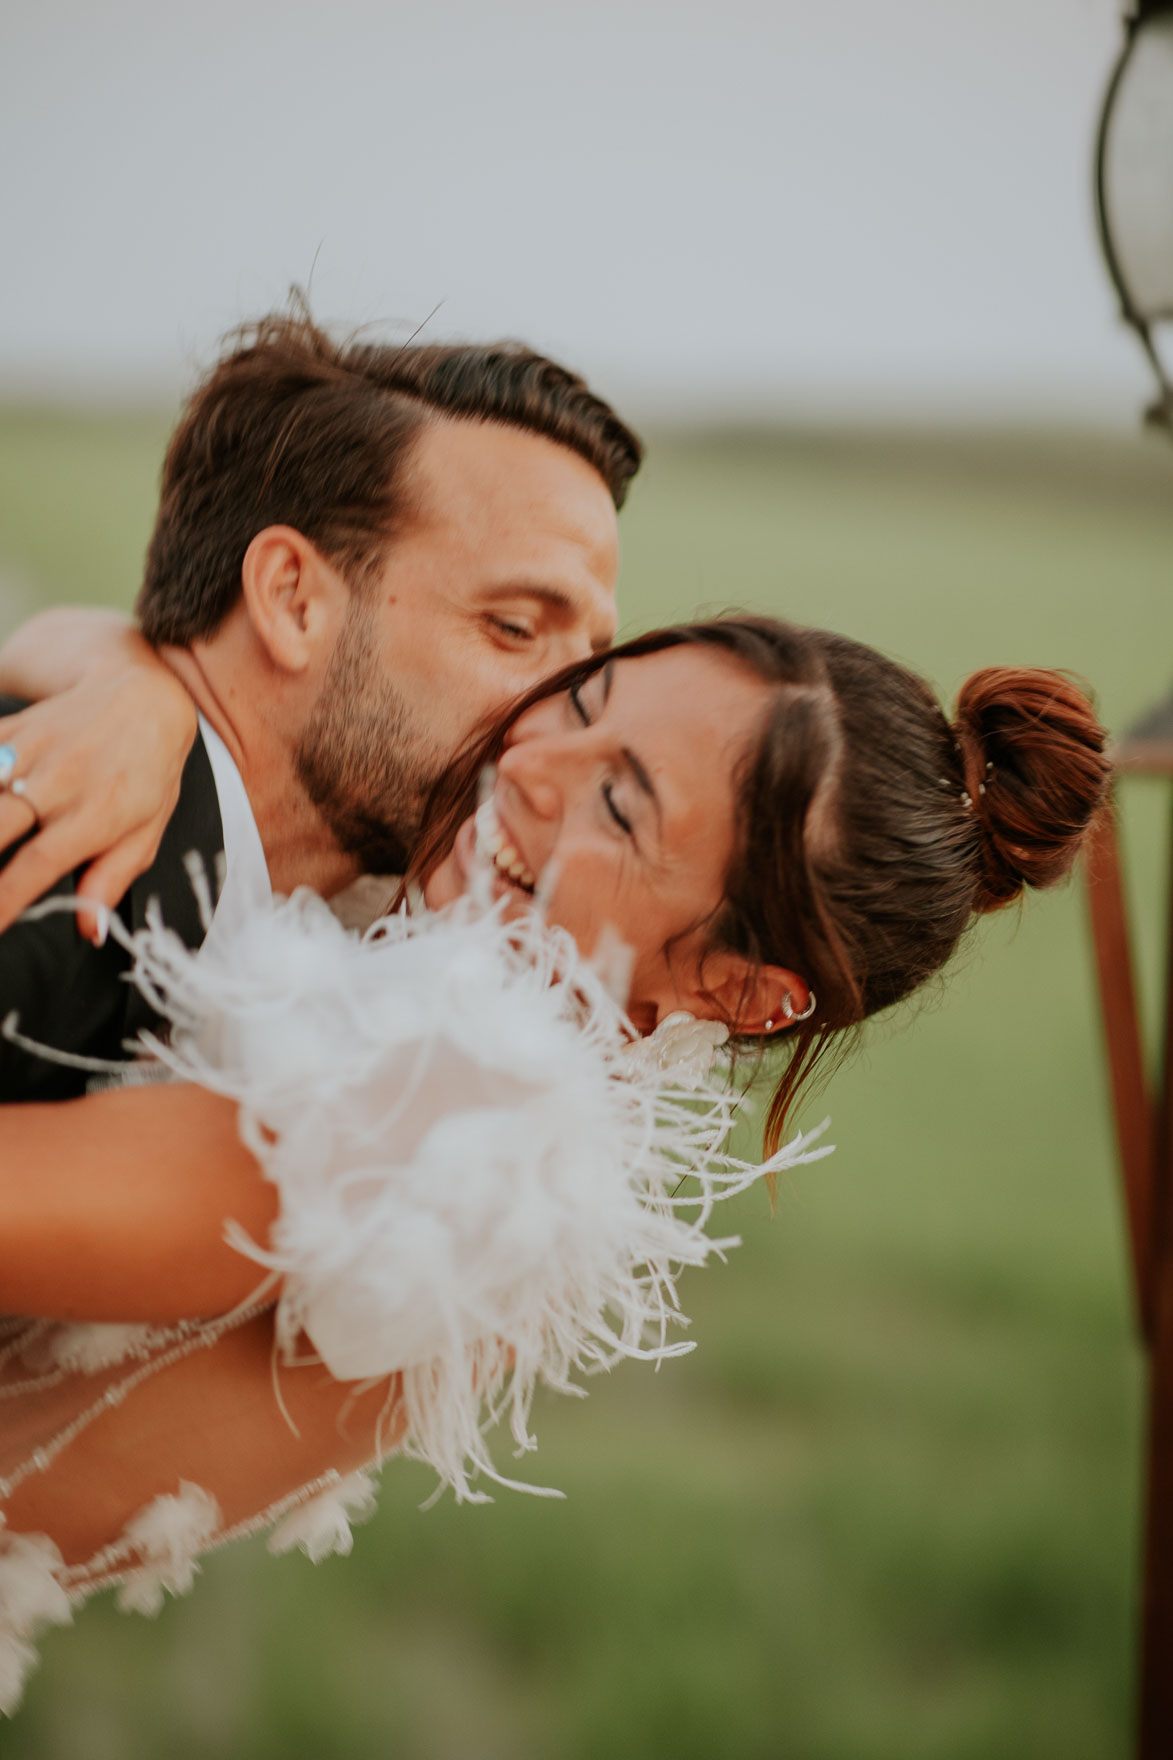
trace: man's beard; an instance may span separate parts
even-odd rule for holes
[[[443,755],[426,752],[427,742],[376,659],[373,614],[356,594],[332,656],[324,685],[294,754],[299,778],[342,849],[358,858],[367,872],[404,874],[418,835],[426,798],[443,767]]]

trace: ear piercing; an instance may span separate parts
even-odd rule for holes
[[[782,1018],[787,1024],[806,1021],[814,1014],[816,1006],[816,998],[813,990],[808,992],[808,1004],[801,1012],[794,1010],[792,993],[786,990],[781,997],[780,1005]],[[771,1032],[776,1024],[773,1017],[765,1021],[765,1032]]]

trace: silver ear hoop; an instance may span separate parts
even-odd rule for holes
[[[806,1008],[800,1012],[795,1011],[791,994],[788,990],[782,994],[781,1005],[782,1015],[787,1022],[802,1022],[812,1017],[817,1005],[815,994],[813,990],[808,992],[808,1002]]]

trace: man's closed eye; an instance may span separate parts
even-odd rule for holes
[[[536,638],[538,633],[532,625],[491,614],[487,622],[496,635],[503,637],[512,644],[521,645],[532,643]]]

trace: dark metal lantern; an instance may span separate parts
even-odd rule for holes
[[[1095,190],[1100,239],[1108,269],[1119,295],[1123,318],[1136,332],[1156,375],[1160,394],[1146,412],[1146,419],[1173,434],[1173,381],[1157,347],[1158,327],[1173,319],[1173,0],[1138,0],[1125,22],[1125,43],[1110,79],[1101,116],[1096,149]]]

